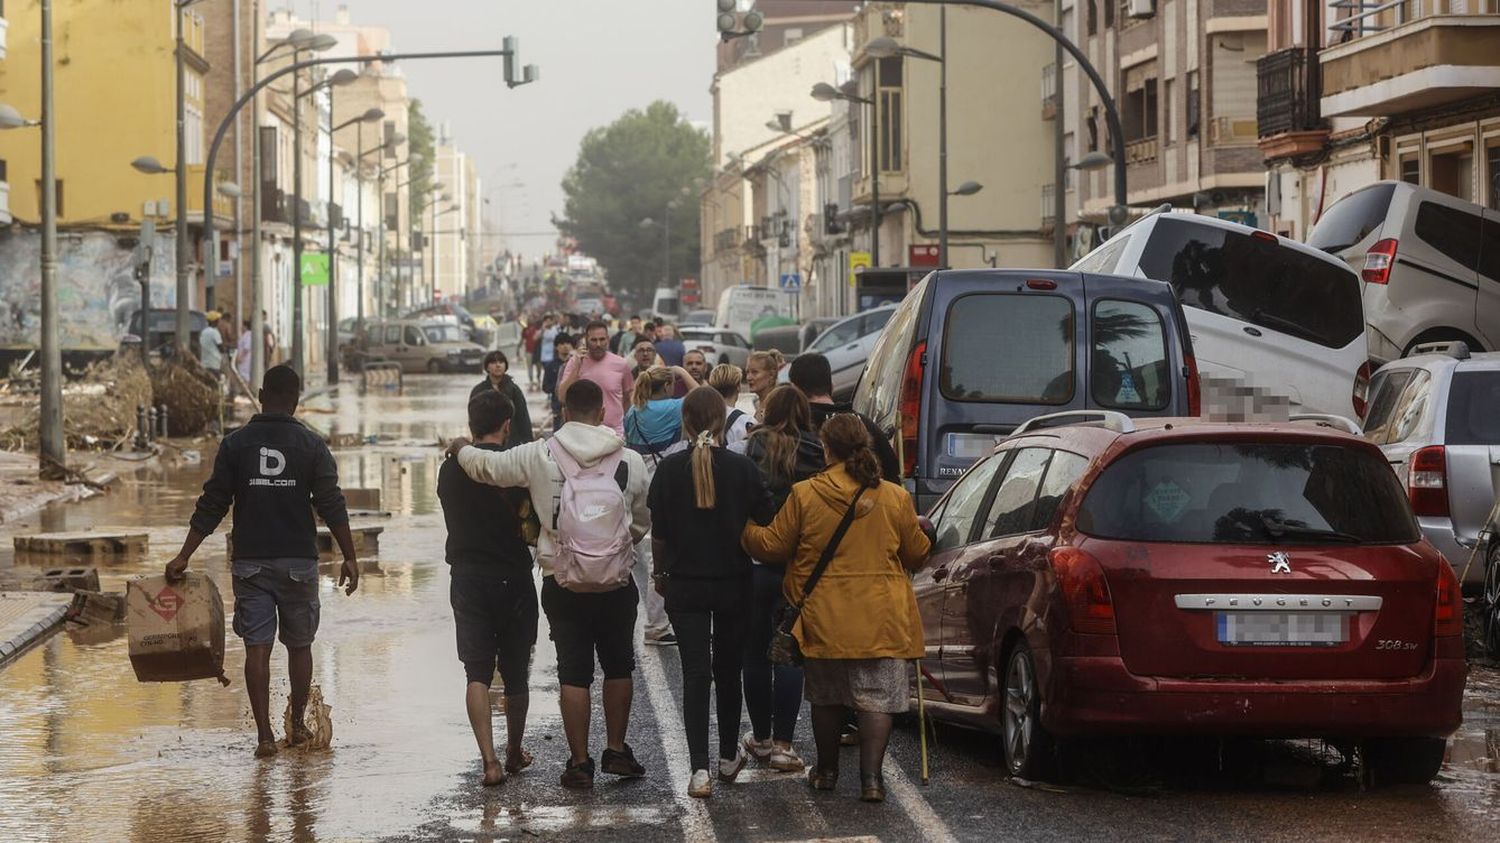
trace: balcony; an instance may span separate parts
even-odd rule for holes
[[[1158,139],[1154,136],[1133,141],[1126,141],[1125,154],[1127,164],[1141,164],[1154,162],[1158,159],[1159,147]]]
[[[1258,93],[1256,122],[1260,148],[1267,159],[1292,157],[1321,151],[1329,132],[1319,110],[1319,62],[1312,48],[1294,47],[1263,56],[1257,62]]]
[[[190,215],[196,214],[201,221],[205,170],[204,165],[189,165],[187,182],[188,198],[187,208]],[[234,211],[234,200],[216,192],[213,201],[213,212],[217,220],[226,222],[233,219]],[[218,183],[222,183],[224,179],[221,174]]]
[[[1500,86],[1500,68],[1495,61],[1495,45],[1500,42],[1500,14],[1452,12],[1459,0],[1341,0],[1336,5],[1344,16],[1330,25],[1338,42],[1320,53],[1322,84],[1320,110],[1323,117],[1353,116],[1358,117],[1393,116],[1431,108],[1482,95]],[[1469,2],[1468,7],[1487,5]]]
[[[8,225],[12,223],[13,219],[9,209],[9,196],[10,188],[7,182],[0,181],[0,225]]]
[[[1214,146],[1236,146],[1255,145],[1258,138],[1257,120],[1253,118],[1241,118],[1230,116],[1218,116],[1209,123],[1209,145]]]
[[[1042,68],[1041,87],[1041,114],[1043,120],[1051,120],[1056,118],[1058,109],[1058,99],[1057,95],[1058,85],[1057,68],[1055,63],[1050,63]]]
[[[271,186],[265,186],[261,191],[261,218],[263,222],[271,223],[290,224],[291,220],[287,205],[287,198],[285,192],[278,188]]]

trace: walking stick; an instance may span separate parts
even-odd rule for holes
[[[922,678],[923,672],[920,658],[915,662],[918,699],[918,722],[920,737],[920,760],[921,782],[923,786],[927,786],[930,780],[927,735],[927,725],[925,711],[925,696],[923,690]]]

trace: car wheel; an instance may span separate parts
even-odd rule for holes
[[[1051,740],[1041,725],[1040,716],[1041,694],[1037,679],[1034,660],[1027,644],[1022,641],[1016,643],[1006,659],[1001,704],[1001,738],[1007,773],[1014,778],[1042,779],[1051,751]]]
[[[1368,784],[1374,786],[1405,784],[1427,784],[1438,774],[1446,753],[1447,741],[1441,738],[1371,738],[1364,741],[1362,757],[1365,777]]]
[[[428,362],[427,367],[427,372],[430,374],[437,374],[442,372],[442,365],[440,361],[433,359]]]
[[[1465,343],[1471,352],[1482,352],[1486,350],[1484,344],[1465,332],[1454,328],[1434,328],[1420,335],[1411,341],[1403,351],[1403,357],[1411,355],[1412,351],[1419,345],[1434,343],[1460,341]]]

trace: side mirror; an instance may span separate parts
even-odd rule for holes
[[[918,516],[918,523],[920,528],[929,540],[929,542],[935,545],[937,538],[937,532],[935,526],[927,516]]]

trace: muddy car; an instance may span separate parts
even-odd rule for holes
[[[367,361],[384,360],[398,363],[404,373],[481,372],[485,348],[467,339],[467,334],[461,326],[452,322],[411,319],[372,322],[366,330],[361,344]]]

